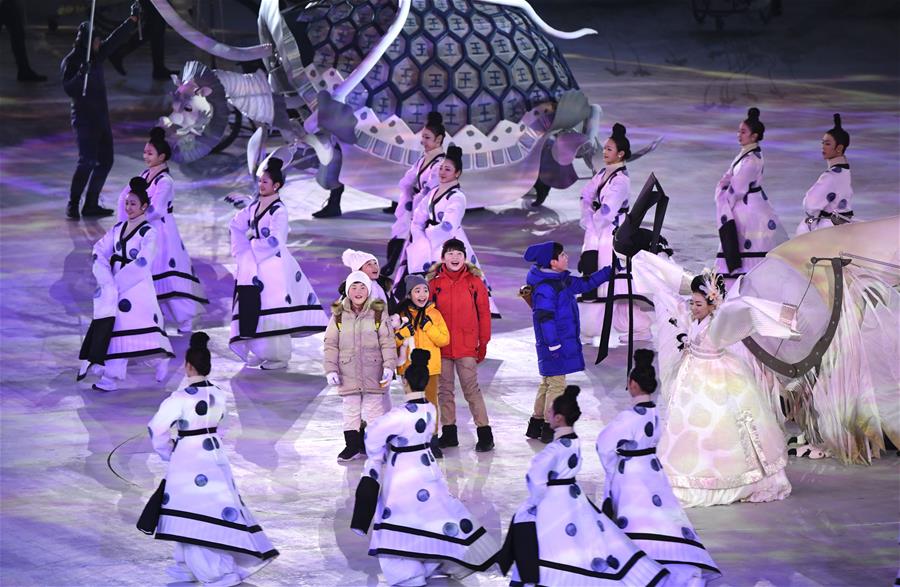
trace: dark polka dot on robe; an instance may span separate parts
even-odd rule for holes
[[[280,251],[279,251],[275,253],[275,256],[279,258],[283,257],[282,256]]]
[[[140,257],[135,261],[138,267],[144,267],[147,265],[147,261],[145,257]]]
[[[202,487],[206,485],[208,481],[207,477],[203,474],[199,474],[195,477],[194,482],[198,487]]]
[[[774,219],[770,219],[767,225],[770,230],[775,230],[777,227],[777,225]]]
[[[621,529],[622,529],[626,528],[628,524],[628,520],[627,518],[623,516],[624,517],[619,517],[616,521],[616,525]]]
[[[723,214],[720,218],[720,223],[723,224],[727,222],[727,216]]]
[[[254,286],[258,287],[261,292],[264,288],[264,285],[262,281],[256,276],[254,276],[251,281]]]
[[[129,250],[129,256],[131,259],[135,259],[139,253],[138,249],[134,248],[133,248]]]
[[[842,173],[843,170],[844,169],[838,166],[835,166],[830,169],[835,173]]]
[[[659,462],[655,457],[651,461],[651,469],[652,467],[654,471],[659,471],[661,470],[661,466]]]
[[[313,293],[308,294],[307,303],[309,305],[314,305],[317,303],[317,299],[315,294]]]
[[[461,530],[466,534],[470,533],[473,529],[473,522],[468,519],[463,518],[459,524]]]
[[[162,216],[164,217],[161,217],[160,219],[162,223],[166,223],[166,217]]]
[[[412,201],[409,201],[404,204],[404,208],[408,211],[412,211],[413,207],[413,205]]]
[[[395,444],[400,447],[404,447],[408,445],[409,443],[408,439],[405,437],[401,436],[397,436],[395,439]]]
[[[431,264],[429,263],[431,262],[425,262],[422,267],[423,272],[427,272],[429,269]]]
[[[94,292],[93,298],[99,298],[102,294],[102,289],[101,287],[97,287]]]
[[[379,476],[377,471],[374,469],[370,469],[369,472],[369,476],[373,479],[377,481]]]
[[[567,462],[568,465],[570,469],[574,469],[578,464],[578,456],[574,454],[571,454]]]
[[[153,318],[153,320],[155,324],[158,324],[158,315],[154,313]]]
[[[183,419],[179,419],[178,421],[177,419],[177,426],[179,430],[185,430],[189,428],[189,423],[187,420]]]
[[[659,495],[654,494],[652,497],[652,503],[657,507],[661,507],[662,505],[662,501]]]
[[[279,242],[277,238],[274,236],[269,236],[266,242],[269,246],[273,248],[275,248],[279,246]]]
[[[301,271],[298,270],[295,274],[295,280],[296,282],[300,282],[302,277],[302,275]]]
[[[766,194],[764,190],[762,191],[761,192],[763,200],[768,200],[768,196]]]
[[[473,254],[470,258],[470,262],[474,265],[478,264],[477,263],[477,259],[475,255]]]
[[[118,305],[118,309],[123,312],[128,312],[131,310],[132,306],[131,302],[127,299],[123,299],[119,301]]]
[[[185,392],[190,395],[195,395],[198,391],[199,390],[195,387],[193,386],[189,386],[185,388]]]
[[[745,194],[742,199],[743,204],[746,205],[748,204],[748,198],[749,194]]]
[[[176,262],[174,258],[170,258],[168,262],[169,267],[171,268],[175,268],[176,266]]]
[[[270,215],[274,215],[274,214],[279,207],[278,205],[271,205],[268,211],[268,212]]]
[[[548,474],[548,480],[554,480],[558,478],[559,474],[555,471],[550,471]]]
[[[565,531],[568,536],[573,537],[577,534],[577,528],[574,523],[570,523],[565,526]]]
[[[601,520],[599,519],[597,519],[596,523],[601,532],[605,532],[605,528]]]
[[[428,457],[428,455],[423,453],[420,458],[422,464],[426,466],[430,466],[430,461]]]
[[[151,439],[153,438],[153,432],[152,430],[149,426],[147,427],[148,433]]]
[[[411,403],[409,403],[405,404],[405,408],[411,413],[413,413],[417,412],[418,408],[418,404],[409,402]]]
[[[392,434],[387,436],[386,441],[387,443],[391,443],[397,436],[398,435]]]
[[[263,237],[268,237],[270,234],[270,230],[268,227],[264,227],[260,229],[260,232]]]
[[[430,497],[430,492],[425,489],[421,489],[417,492],[416,496],[418,501],[423,502],[427,501]]]
[[[602,204],[600,208],[600,211],[602,215],[608,215],[610,211],[610,209],[608,205],[604,204]]]
[[[118,251],[120,251],[122,247],[122,246],[121,242],[117,242],[115,246],[115,249]]]
[[[600,558],[593,558],[591,562],[591,569],[595,572],[602,572],[608,568],[608,564],[604,559]]]
[[[536,515],[536,510],[537,510],[536,506],[532,506],[527,509],[527,513],[530,515]]]
[[[634,406],[634,410],[637,414],[641,415],[645,415],[646,413],[646,407],[642,406]]]
[[[686,527],[682,527],[681,532],[683,537],[689,540],[693,540],[697,537],[691,529]]]
[[[569,486],[569,491],[570,495],[572,498],[576,498],[581,494],[581,490],[577,484],[572,484],[574,485]]]
[[[289,294],[285,296],[285,302],[289,304],[292,303],[292,299],[290,295],[291,294]]]
[[[609,567],[613,569],[617,569],[618,568],[620,564],[618,560],[618,559],[611,555],[607,557],[606,561]]]
[[[225,507],[222,511],[221,515],[224,520],[232,522],[236,521],[238,516],[238,512],[235,508],[231,507]]]
[[[208,411],[208,403],[204,400],[200,400],[195,406],[195,412],[199,415],[206,415]]]
[[[425,429],[426,429],[427,425],[426,421],[421,418],[415,423],[415,427],[416,431],[420,433],[424,433]]]
[[[214,450],[215,446],[212,439],[211,438],[207,438],[203,440],[202,445],[205,450],[210,451]]]
[[[367,553],[370,556],[376,556],[378,552],[377,551],[376,549],[369,549]]]
[[[219,448],[220,446],[218,439],[214,437],[212,437],[213,443],[215,447],[215,448]]]
[[[571,439],[567,438],[560,438],[559,440],[562,445],[567,448],[571,446]],[[576,461],[577,463],[577,458]]]
[[[395,452],[394,452],[391,458],[391,466],[395,466],[397,458],[399,455],[399,453]]]
[[[385,507],[383,510],[382,515],[382,519],[389,519],[392,513],[391,509],[389,507]]]
[[[653,423],[649,422],[647,422],[644,428],[645,435],[648,437],[653,437],[654,427]]]
[[[838,204],[838,209],[845,209],[847,206],[847,201],[846,199],[842,199]]]
[[[835,200],[837,196],[836,193],[832,192],[826,195],[826,200],[829,202],[831,202]]]
[[[744,242],[744,247],[745,249],[749,249],[752,247],[752,243],[750,239],[746,239]]]
[[[444,534],[451,537],[454,537],[458,535],[459,531],[457,524],[450,522],[444,524],[442,529]]]
[[[444,212],[443,211],[439,211],[436,215],[437,220],[440,221],[442,220],[444,216]]]
[[[623,474],[625,469],[625,460],[620,460],[618,464],[618,470],[620,474]]]
[[[164,493],[162,500],[162,504],[165,505],[169,502],[170,498],[170,497],[168,493]]]
[[[139,235],[143,237],[144,236],[145,236],[147,232],[151,229],[150,226],[143,226],[139,231]]]

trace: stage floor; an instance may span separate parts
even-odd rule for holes
[[[0,335],[3,341],[0,368],[0,508],[0,582],[5,586],[128,586],[166,584],[171,545],[144,537],[133,525],[164,469],[146,439],[146,424],[160,402],[184,376],[174,362],[164,385],[154,383],[151,368],[135,366],[119,391],[102,395],[75,381],[78,348],[91,316],[91,246],[113,222],[66,222],[62,214],[76,155],[65,96],[57,83],[29,86],[15,83],[9,51],[0,55],[4,131],[0,137]],[[736,129],[748,106],[760,106],[766,126],[766,189],[790,234],[801,218],[801,197],[823,169],[818,142],[838,110],[854,139],[850,150],[857,217],[869,219],[898,214],[899,154],[896,14],[879,13],[876,1],[813,27],[823,2],[785,2],[788,14],[766,26],[745,18],[729,19],[722,34],[694,24],[685,3],[600,3],[595,7],[539,8],[544,18],[561,29],[593,25],[601,35],[560,44],[584,91],[605,109],[603,124],[626,123],[635,148],[660,135],[666,139],[656,152],[629,166],[635,192],[653,170],[672,199],[664,228],[680,262],[695,270],[711,262],[717,248],[711,198],[715,184],[737,151]],[[227,224],[235,210],[221,199],[230,192],[247,188],[242,139],[226,153],[172,169],[177,185],[176,219],[212,303],[197,325],[212,336],[213,379],[230,394],[225,441],[238,487],[282,556],[250,580],[252,585],[373,586],[380,582],[377,560],[366,555],[368,541],[348,531],[352,498],[363,462],[340,466],[334,459],[342,447],[339,397],[324,384],[320,335],[296,340],[290,370],[275,373],[243,368],[226,346],[232,283]],[[845,467],[833,460],[791,459],[787,472],[794,489],[787,501],[689,510],[688,515],[724,574],[719,586],[863,586],[891,584],[898,568],[898,458],[891,452],[868,467]],[[530,458],[542,446],[523,437],[538,379],[530,314],[516,293],[529,266],[520,257],[528,243],[551,239],[563,242],[572,254],[580,249],[578,185],[551,194],[546,207],[533,211],[528,200],[468,213],[464,225],[489,278],[503,318],[496,322],[487,358],[479,372],[498,448],[490,454],[474,453],[474,428],[465,406],[460,406],[461,447],[447,452],[441,466],[451,488],[498,539],[526,492],[524,477]],[[325,194],[309,176],[293,173],[283,193],[292,217],[291,247],[322,300],[331,300],[346,272],[339,255],[348,246],[383,255],[391,218],[378,210],[387,202],[348,187],[342,219],[311,220]],[[116,138],[116,162],[103,196],[110,205],[127,179],[142,170],[140,155],[150,122],[166,112],[163,96],[170,84],[151,84],[144,52],[130,58],[128,79],[106,71]],[[624,393],[625,349],[614,348],[605,364],[569,378],[582,387],[583,418],[576,427],[585,444],[585,464],[578,480],[589,496],[597,496],[604,480],[591,445],[604,424],[629,403]],[[35,69],[50,74],[68,47],[68,34],[45,38],[41,32],[31,49]],[[496,568],[458,583],[439,579],[435,585],[506,585]],[[191,58],[192,52],[171,36],[170,65]],[[188,340],[172,335],[173,345],[181,358]],[[590,366],[596,350],[584,347]]]

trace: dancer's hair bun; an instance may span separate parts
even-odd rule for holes
[[[203,331],[192,333],[189,344],[189,348],[194,349],[203,350],[207,350],[210,337]]]
[[[759,109],[755,107],[748,108],[747,117],[750,120],[759,120],[761,113]]]
[[[625,126],[620,123],[615,123],[612,128],[612,137],[625,137],[627,130]]]

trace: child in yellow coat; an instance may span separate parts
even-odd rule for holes
[[[440,348],[450,343],[450,334],[444,319],[440,312],[430,300],[429,286],[423,276],[414,274],[406,277],[405,284],[408,295],[406,300],[400,304],[399,310],[400,326],[394,331],[398,348],[407,343],[407,339],[413,338],[413,347],[430,351],[428,366],[429,379],[425,391],[425,397],[439,413],[435,421],[435,433],[432,438],[431,445],[432,452],[436,458],[442,458],[442,452],[437,443],[437,432],[440,418],[437,397],[439,375],[441,371],[441,357]],[[398,368],[398,373],[402,374],[410,363],[408,357]]]

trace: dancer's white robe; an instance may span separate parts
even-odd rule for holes
[[[845,158],[841,157],[829,160],[829,168],[824,171],[806,193],[802,204],[806,219],[799,224],[796,230],[797,235],[820,229],[835,226],[830,216],[832,214],[845,215],[852,212],[852,204],[853,194],[850,167]]]
[[[260,289],[261,309],[256,331],[252,338],[240,338],[237,295],[234,300],[232,313],[230,347],[242,360],[247,361],[251,352],[263,361],[289,361],[291,354],[290,336],[301,336],[326,330],[327,318],[319,300],[306,276],[287,246],[290,229],[287,208],[277,199],[260,212],[260,202],[256,201],[236,214],[230,224],[232,254],[237,262],[236,286],[253,285]]]
[[[498,546],[496,541],[471,514],[464,504],[450,494],[440,468],[429,448],[436,416],[435,408],[420,393],[407,396],[408,400],[369,424],[365,431],[366,462],[362,473],[380,484],[369,554],[377,557],[389,585],[423,585],[428,577],[436,573],[447,574],[458,580],[476,571],[483,571],[491,565]],[[354,528],[361,535],[368,528]]]
[[[742,264],[732,272],[728,271],[720,243],[715,267],[717,271],[729,280],[747,272],[761,262],[767,252],[788,238],[785,229],[770,203],[762,185],[764,170],[764,161],[760,147],[755,142],[744,147],[731,164],[718,184],[715,195],[717,228],[733,218],[736,224],[738,245]]]
[[[512,524],[536,523],[539,585],[570,586],[645,586],[661,579],[667,574],[663,567],[643,552],[605,515],[589,501],[575,481],[575,476],[581,467],[580,439],[573,432],[558,437],[533,458],[526,477],[529,496],[516,512]],[[518,566],[514,565],[512,571],[512,582],[521,581]]]
[[[166,167],[152,179],[146,192],[151,200],[146,212],[146,217],[157,234],[157,250],[151,269],[158,301],[168,321],[173,322],[182,330],[189,331],[192,325],[193,318],[203,310],[203,304],[209,303],[207,298],[179,232],[174,215],[174,181]],[[119,195],[117,216],[120,221],[127,220],[124,203],[130,190],[127,184]],[[141,173],[141,177],[147,178],[152,170],[148,169]]]
[[[604,428],[597,439],[596,448],[605,472],[604,503],[603,508],[636,544],[650,556],[665,566],[671,573],[665,584],[670,587],[700,587],[722,575],[696,533],[674,494],[655,453],[660,434],[658,410],[654,402],[645,401],[619,413]]]
[[[592,178],[581,192],[581,226],[585,229],[582,251],[598,251],[598,269],[613,264],[613,233],[624,220],[630,208],[630,178],[625,163],[605,167]],[[613,307],[613,326],[619,333],[627,333],[629,317],[628,304],[628,274],[624,269],[617,272],[613,284],[605,283],[598,288],[596,299],[581,304],[579,308],[583,336],[597,336],[601,334],[606,305],[606,300],[611,286],[616,302]],[[652,305],[646,296],[632,289],[632,299],[634,304],[633,321],[633,331],[637,339],[647,339],[650,335]],[[625,265],[625,258],[620,256],[620,264]]]
[[[93,247],[93,272],[97,279],[98,285],[95,295],[94,319],[112,315],[111,301],[115,303],[115,322],[103,369],[103,376],[120,380],[125,379],[128,359],[145,358],[165,360],[173,356],[171,345],[165,333],[163,316],[158,304],[151,272],[151,267],[156,251],[157,233],[148,222],[144,221],[129,230],[127,222],[119,222],[104,235]]]
[[[437,171],[444,158],[444,153],[436,155],[426,163],[427,152],[423,154],[407,171],[399,183],[401,193],[395,213],[395,221],[392,226],[391,233],[391,238],[409,239],[411,223],[414,211],[424,195],[433,188],[437,186],[439,182]]]
[[[658,454],[675,494],[685,507],[706,506],[743,501],[759,502],[781,500],[790,494],[791,486],[784,472],[787,461],[785,438],[763,390],[763,382],[757,381],[751,368],[742,358],[746,355],[728,348],[756,331],[772,337],[789,338],[797,334],[783,317],[790,315],[784,304],[746,296],[728,297],[716,311],[699,322],[692,320],[683,299],[678,294],[689,290],[690,278],[674,263],[642,251],[633,258],[633,276],[648,291],[653,292],[657,329],[654,342],[658,352],[662,385],[660,405],[663,419]]]
[[[183,572],[187,570],[202,582],[209,582],[232,578],[239,582],[272,561],[278,553],[241,498],[224,451],[218,426],[224,417],[227,399],[224,392],[201,376],[189,378],[185,388],[173,392],[160,406],[148,426],[154,450],[168,463],[161,513],[155,535],[156,539],[174,541],[176,545],[175,559],[177,568]],[[178,429],[179,439],[174,443],[169,434],[172,427]]]

